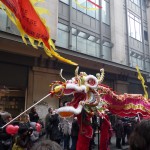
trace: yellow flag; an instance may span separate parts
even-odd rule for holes
[[[138,79],[141,80],[142,85],[144,90],[144,96],[147,100],[148,98],[148,93],[146,89],[148,87],[145,85],[145,81],[142,75],[138,66],[136,66],[136,69],[138,73]]]

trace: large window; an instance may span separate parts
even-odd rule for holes
[[[78,51],[79,52],[84,53],[91,56],[98,57],[99,57],[100,51],[100,45],[99,40],[100,42],[99,38],[96,38],[96,37],[83,32],[76,30],[78,29],[72,28],[72,50]]]
[[[86,9],[82,8],[77,5],[76,4],[74,0],[72,0],[72,7],[84,13],[86,13]],[[80,3],[83,7],[86,7],[86,0],[80,0],[79,4]]]
[[[139,6],[140,6],[140,0],[129,0],[131,1],[135,4]],[[143,1],[145,0],[141,0]]]
[[[95,10],[91,10],[85,9],[81,7],[80,7],[77,5],[76,4],[74,0],[73,0],[72,7],[90,16],[94,18],[99,19],[99,9]],[[94,7],[96,6],[91,3],[85,0],[80,0],[79,2],[81,6],[89,8],[96,8]],[[92,0],[93,2],[99,5],[99,0]]]
[[[112,54],[111,47],[109,42],[105,42],[103,45],[103,58],[107,60],[112,60]]]
[[[140,41],[142,41],[141,28],[141,22],[140,18],[138,18],[129,12],[128,13],[128,22],[129,32],[129,36],[131,36],[131,37],[136,39]]]
[[[98,9],[94,11],[88,10],[87,11],[87,15],[88,15],[92,17],[97,19],[98,21],[99,19],[99,13],[100,15],[99,9]],[[93,4],[87,1],[87,8],[96,8]],[[100,5],[99,2],[99,0],[92,0],[93,2],[99,5]]]
[[[144,59],[143,55],[133,51],[130,52],[130,57],[131,67],[136,67],[138,65],[140,69],[144,69],[144,61],[143,57]]]
[[[146,71],[149,71],[150,73],[150,59],[146,59],[145,66],[146,64]]]
[[[130,59],[131,63],[131,67],[136,67],[138,64],[138,66],[140,69],[144,69],[143,62],[143,60],[138,58],[132,57]]]
[[[0,20],[1,18],[0,25],[0,30],[6,31],[7,21],[7,16],[5,12],[5,10],[4,12],[1,8],[0,10]]]
[[[102,21],[107,24],[109,25],[110,23],[110,12],[109,3],[104,0],[102,0]]]
[[[65,24],[58,23],[58,35],[56,45],[60,46],[61,47],[68,48],[69,35],[69,31],[68,26],[64,25]]]
[[[99,19],[100,13],[100,9],[94,10],[90,10],[82,8],[77,5],[76,4],[74,0],[73,0],[72,5],[72,7],[92,17],[97,19],[98,21]],[[104,0],[102,0],[102,21],[107,24],[109,25],[110,23],[110,14],[109,14],[110,12],[109,3]],[[84,7],[91,8],[95,8],[96,6],[89,2],[85,0],[80,0],[79,3]],[[100,5],[99,0],[91,0],[98,5]]]
[[[69,0],[59,0],[64,3],[69,4]]]
[[[72,28],[72,38],[71,36],[72,41],[72,45],[69,45],[72,47],[69,47],[71,50],[86,54],[92,56],[99,58],[100,58],[100,47],[101,49],[100,42],[100,38],[89,34],[81,31],[74,28]],[[69,27],[63,24],[59,23],[58,26],[58,37],[56,43],[56,45],[61,47],[66,48],[68,49],[69,41]],[[112,56],[110,43],[108,42],[104,42],[103,45],[103,58],[107,60],[111,60]]]
[[[82,53],[86,53],[86,47],[87,47],[86,43],[86,39],[83,38],[79,36],[77,36],[77,51],[80,51]]]

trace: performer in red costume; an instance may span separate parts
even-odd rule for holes
[[[100,145],[99,150],[109,150],[108,144],[109,146],[109,139],[111,135],[110,129],[111,131],[111,124],[109,120],[109,118],[107,114],[105,114],[103,120],[103,121],[101,125],[101,129],[100,127],[101,132]]]
[[[88,116],[84,110],[83,110],[81,114],[77,116],[78,119],[78,123],[80,127],[80,130],[78,136],[78,140],[76,150],[89,150],[89,147],[90,141],[93,135],[93,130],[91,126],[90,120],[91,116]]]

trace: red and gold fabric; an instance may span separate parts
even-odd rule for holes
[[[53,56],[59,60],[72,65],[78,65],[70,60],[66,59],[61,56],[56,52],[55,51],[56,49],[54,44],[49,34],[49,30],[47,26],[46,25],[46,21],[38,15],[40,14],[47,13],[49,12],[47,10],[43,8],[35,7],[35,4],[38,2],[42,2],[42,0],[0,0],[2,3],[1,7],[5,10],[8,16],[11,20],[16,26],[20,32],[20,33],[25,44],[27,44],[26,38],[25,37],[27,36],[31,44],[34,48],[37,48],[42,42],[45,51],[48,56],[51,57]],[[35,44],[35,41],[38,41],[38,45]]]

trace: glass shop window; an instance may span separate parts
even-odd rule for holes
[[[13,116],[11,117],[15,117],[19,114],[24,111],[25,107],[25,90],[17,88],[12,88],[4,86],[0,86],[0,112],[1,112],[5,111],[10,113]]]

